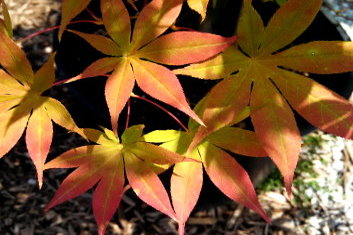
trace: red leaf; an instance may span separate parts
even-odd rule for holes
[[[315,126],[323,130],[342,137],[353,139],[353,107],[351,103],[342,97],[311,79],[304,76],[282,70],[277,74],[273,74],[272,77],[284,96],[288,99],[288,101],[295,110],[307,120]]]
[[[104,74],[112,71],[118,65],[122,58],[118,57],[107,57],[105,58],[99,59],[90,65],[80,74],[65,81],[65,83],[68,83],[76,81],[82,79],[92,77],[100,76]]]
[[[185,113],[198,122],[198,123],[203,124],[200,118],[192,111],[187,102],[182,88],[177,78],[171,71],[164,67],[147,61],[139,60],[131,60],[135,76],[137,83],[142,90],[153,97],[174,107]]]
[[[94,216],[99,228],[99,234],[103,235],[109,222],[117,209],[120,203],[122,196],[124,192],[124,168],[123,161],[121,158],[119,161],[115,161],[109,166],[98,185],[93,195],[93,210]]]
[[[137,52],[136,56],[154,61],[154,62],[171,65],[181,65],[200,62],[218,54],[232,44],[236,38],[234,37],[227,38],[213,34],[198,32],[173,32],[159,38],[150,43]]]
[[[168,195],[163,185],[156,174],[153,172],[147,164],[140,160],[133,154],[129,153],[125,153],[124,158],[126,169],[126,173],[129,183],[136,194],[139,198],[151,206],[172,218],[176,220],[174,212],[170,203]]]
[[[175,0],[171,1],[159,0],[153,0],[147,5],[143,8],[136,21],[132,38],[132,46],[134,50],[139,49],[166,31],[174,22],[178,16],[181,10],[183,0]]]
[[[60,187],[56,192],[54,196],[51,201],[47,205],[45,210],[47,211],[51,208],[63,202],[78,196],[94,186],[98,182],[101,177],[102,172],[98,171],[94,165],[88,163],[83,165],[82,165],[77,169],[70,174],[62,183]]]

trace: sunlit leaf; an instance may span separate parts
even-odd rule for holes
[[[323,0],[290,0],[283,4],[280,8],[273,16],[266,27],[265,32],[261,46],[260,53],[263,55],[271,53],[278,50],[291,43],[295,39],[302,34],[307,27],[311,24],[316,15],[320,9]]]
[[[274,64],[299,71],[303,71],[311,73],[323,74],[327,74],[348,72],[353,70],[353,42],[333,41],[315,41],[317,42],[312,42],[295,46],[289,49],[275,55],[271,60]]]
[[[53,129],[51,120],[48,115],[46,110],[42,107],[34,110],[28,122],[26,133],[26,143],[29,154],[32,160],[36,167],[37,175],[40,188],[43,181],[43,170],[45,161],[49,152],[52,140],[53,134]]]
[[[131,32],[130,19],[129,14],[122,1],[123,0],[101,0],[101,9],[103,22],[106,29],[108,33],[115,42],[120,46],[122,50],[127,49],[130,42]]]
[[[106,83],[105,90],[105,95],[110,114],[111,118],[111,123],[113,131],[117,133],[117,127],[119,115],[126,103],[130,96],[135,83],[134,75],[132,69],[131,65],[127,59],[122,58],[119,62],[114,71],[109,77]]]
[[[22,83],[28,85],[32,84],[34,75],[30,64],[25,54],[5,33],[0,31],[0,52],[1,56],[0,59],[0,63],[6,70],[11,75]]]
[[[66,27],[71,20],[75,17],[82,11],[87,7],[90,2],[90,0],[74,0],[76,1],[68,0],[63,0],[62,3],[62,13],[60,27],[58,35],[60,40],[63,33],[66,28]]]
[[[171,1],[159,0],[153,0],[143,8],[138,17],[135,24],[132,39],[132,49],[139,49],[166,31],[174,22],[179,15],[182,6],[183,0],[175,0]]]
[[[183,32],[176,32],[170,33],[157,39],[138,51],[137,56],[159,63],[174,65],[183,65],[203,61],[219,53],[225,49],[235,41],[236,37],[225,38],[217,35],[199,32],[190,32],[187,31]]]
[[[301,146],[301,137],[294,118],[294,115],[286,101],[271,83],[267,80],[260,77],[256,81],[253,88],[251,96],[251,106],[262,106],[264,107],[252,113],[251,116],[255,131],[263,145],[263,147],[278,167],[283,175],[288,194],[291,192],[291,185]]]
[[[209,0],[188,0],[187,2],[190,8],[197,12],[201,15],[201,21],[203,21],[205,19],[207,11],[207,7],[209,2]]]

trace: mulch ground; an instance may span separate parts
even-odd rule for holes
[[[39,190],[37,184],[34,167],[29,159],[23,138],[5,157],[0,160],[0,234],[18,234],[22,235],[43,234],[63,234],[97,234],[96,225],[93,218],[91,204],[92,190],[74,199],[64,203],[45,213],[44,209],[58,188],[61,182],[71,170],[62,169],[45,172],[45,179],[43,188]],[[311,207],[301,208],[284,196],[283,187],[271,192],[261,192],[259,197],[262,204],[273,220],[271,225],[265,223],[258,215],[235,203],[214,206],[208,209],[195,211],[191,216],[186,227],[186,234],[313,234],[307,219],[312,215],[323,218],[328,216],[333,218],[330,209],[322,205],[320,212],[310,211]],[[125,194],[121,205],[108,227],[107,234],[177,234],[177,226],[175,222],[136,199],[132,192]],[[7,1],[12,16],[16,39],[20,39],[33,32],[55,25],[59,16],[60,6],[60,1],[52,0],[9,0]],[[35,68],[39,68],[46,60],[52,51],[53,35],[49,33],[45,33],[21,44]],[[55,126],[55,136],[49,159],[69,149],[84,144],[83,140],[75,134],[69,133],[59,127]],[[349,221],[345,220],[345,229],[329,228],[329,234],[347,234],[351,233]],[[51,95],[58,97],[65,95],[70,96],[66,89],[64,87],[54,89]],[[344,170],[350,172],[351,168]],[[350,156],[348,151],[345,156]]]

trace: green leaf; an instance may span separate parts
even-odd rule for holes
[[[137,142],[139,140],[143,133],[144,125],[135,125],[126,129],[122,135],[122,143],[130,143]]]
[[[261,55],[266,55],[276,51],[280,49],[294,41],[298,36],[303,33],[306,28],[311,24],[316,15],[320,9],[323,0],[290,0],[283,4],[280,8],[273,16],[266,27],[260,51]]]

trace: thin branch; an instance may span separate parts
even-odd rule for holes
[[[173,114],[169,111],[160,105],[144,97],[139,96],[133,93],[132,92],[131,97],[146,101],[147,102],[148,102],[159,108],[166,113],[176,121],[186,132],[188,131],[187,127]]]
[[[22,39],[17,41],[19,43],[21,43],[32,38],[41,34],[55,30],[60,28],[60,25],[58,25],[53,27],[52,27],[41,30],[31,34]],[[88,23],[101,24],[100,22],[93,20],[76,20],[78,21],[73,21],[69,23],[69,25],[73,24],[82,23]]]
[[[130,99],[128,99],[127,104],[127,110],[126,121],[125,128],[126,130],[129,126],[130,115],[131,109],[131,103]]]

